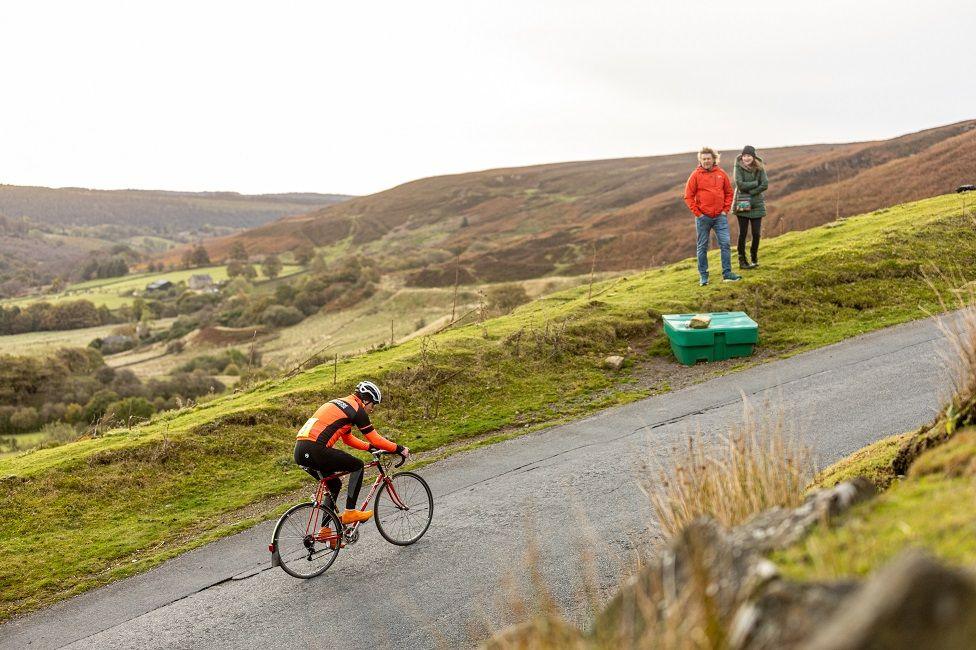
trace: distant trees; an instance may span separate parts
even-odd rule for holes
[[[232,245],[229,254],[229,261],[227,265],[227,272],[229,277],[243,277],[249,279],[253,279],[257,276],[257,272],[249,262],[249,256],[243,244],[239,241],[235,241]]]
[[[260,357],[249,358],[236,349],[186,365],[172,375],[153,378],[144,383],[128,369],[114,370],[105,364],[101,354],[92,348],[79,349],[62,349],[46,357],[0,355],[0,435],[33,431],[52,422],[61,422],[81,428],[100,421],[104,424],[134,424],[160,410],[177,408],[180,402],[223,390],[225,385],[206,373],[233,365],[237,368],[260,366]]]
[[[232,245],[229,254],[229,259],[245,262],[248,261],[249,257],[245,247],[241,241],[235,241]]]
[[[243,275],[244,268],[248,264],[239,260],[231,259],[226,266],[226,270],[228,277],[233,278]]]
[[[57,331],[91,327],[116,322],[115,318],[107,308],[97,308],[89,300],[78,300],[57,303],[37,302],[22,308],[16,305],[8,307],[0,306],[0,335],[17,334],[38,331]]]
[[[208,266],[211,262],[206,249],[202,244],[197,244],[195,247],[184,252],[182,257],[182,261],[184,268]]]
[[[202,266],[206,266],[210,264],[210,259],[206,249],[202,244],[198,244],[193,250],[191,256],[191,260],[194,265],[198,267]]]
[[[304,266],[308,265],[314,256],[315,254],[315,250],[311,243],[307,241],[302,241],[293,251],[294,258],[297,264]]]
[[[94,257],[87,262],[82,268],[80,276],[82,280],[90,280],[124,276],[130,271],[125,257],[121,255],[115,255],[107,258]]]
[[[277,255],[272,253],[266,256],[262,264],[262,271],[267,278],[274,279],[279,275],[283,267],[282,263]]]
[[[15,237],[26,237],[30,229],[30,222],[28,218],[18,219],[12,219],[0,214],[0,235]]]

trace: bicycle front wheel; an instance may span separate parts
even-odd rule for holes
[[[386,478],[378,494],[374,508],[374,517],[379,532],[388,542],[403,546],[413,544],[423,536],[429,527],[433,514],[433,498],[429,486],[420,476],[411,472],[402,472]]]
[[[274,531],[272,543],[282,568],[285,572],[294,577],[304,579],[315,577],[326,571],[335,560],[342,545],[342,527],[336,515],[311,503],[303,503],[290,508],[279,520]],[[320,534],[323,528],[331,528],[331,534],[324,535]]]

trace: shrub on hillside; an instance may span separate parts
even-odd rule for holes
[[[296,263],[306,267],[315,255],[315,250],[311,243],[307,241],[302,241],[292,252]]]
[[[32,431],[38,428],[40,424],[40,420],[36,409],[32,407],[21,407],[9,416],[9,425],[12,432],[27,432]]]
[[[100,383],[105,384],[109,383],[115,378],[115,370],[112,366],[105,365],[95,371],[94,376]]]
[[[285,327],[297,324],[303,320],[305,316],[303,312],[295,307],[291,307],[278,305],[273,305],[264,310],[261,320],[264,324],[274,327]]]
[[[185,348],[185,344],[183,340],[179,339],[175,339],[167,343],[165,350],[166,354],[178,354],[182,352]]]
[[[46,402],[39,410],[39,415],[40,421],[46,423],[63,419],[66,411],[67,405],[62,402]]]
[[[70,424],[75,424],[83,421],[85,413],[85,409],[80,403],[68,403],[63,416],[64,421]]]
[[[119,394],[122,397],[130,397],[143,396],[146,392],[140,379],[136,376],[134,372],[128,369],[121,369],[116,371],[113,378],[107,387]]]
[[[152,403],[142,397],[130,397],[112,403],[108,405],[105,411],[105,417],[108,421],[128,426],[147,420],[154,414],[156,409]]]
[[[513,283],[494,286],[489,288],[486,293],[487,305],[488,310],[497,315],[508,314],[517,307],[530,301],[530,299],[525,289],[521,284]]]
[[[177,397],[192,399],[206,394],[222,392],[226,387],[219,381],[200,370],[196,370],[189,373],[180,372],[174,373],[168,377],[150,379],[147,385],[148,394],[169,399]]]
[[[214,294],[198,293],[187,291],[176,301],[176,308],[178,313],[184,315],[192,314],[219,301],[219,296]]]
[[[288,305],[292,303],[297,293],[296,289],[289,284],[279,284],[275,290],[275,303],[282,305]]]
[[[276,254],[273,253],[266,256],[262,263],[262,271],[265,276],[270,279],[276,278],[280,273],[283,268],[283,265],[279,258]]]
[[[322,291],[304,289],[295,295],[293,302],[294,307],[298,309],[305,315],[312,315],[318,312],[325,303],[326,299]]]
[[[243,366],[248,364],[248,357],[239,350],[231,348],[215,355],[204,355],[198,356],[183,364],[178,369],[183,372],[192,372],[196,370],[201,370],[210,374],[221,374],[226,372],[226,368],[230,365]],[[255,354],[258,358],[256,360],[259,361],[259,355]],[[251,361],[252,365],[255,360]]]
[[[78,438],[78,433],[76,429],[69,424],[62,422],[51,422],[40,428],[43,435],[40,446],[45,448],[57,446],[71,442]]]
[[[108,407],[113,403],[119,401],[119,395],[113,391],[108,389],[101,389],[94,394],[85,406],[84,417],[84,421],[88,423],[93,423],[101,419]]]
[[[104,355],[110,355],[115,354],[132,349],[136,345],[137,341],[135,337],[122,335],[113,335],[115,334],[100,338],[96,338],[88,345],[98,350]]]

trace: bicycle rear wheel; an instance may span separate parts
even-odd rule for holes
[[[433,514],[433,498],[429,486],[420,476],[411,472],[402,472],[388,477],[379,490],[374,508],[374,518],[379,532],[388,542],[403,546],[413,544],[423,536],[429,527]]]
[[[326,571],[335,560],[342,545],[342,526],[334,513],[323,509],[312,503],[303,503],[290,508],[279,520],[275,528],[272,541],[273,548],[284,571],[294,577],[304,579],[315,577]],[[332,529],[333,534],[323,539],[318,534],[321,528],[326,526]]]

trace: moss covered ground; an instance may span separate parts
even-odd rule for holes
[[[382,350],[320,366],[178,412],[165,413],[142,427],[111,432],[98,438],[0,460],[0,620],[149,567],[240,525],[225,523],[246,506],[295,489],[306,479],[290,462],[295,430],[322,401],[348,392],[357,380],[366,376],[383,384],[388,396],[376,419],[379,430],[418,451],[500,436],[583,415],[645,394],[628,387],[628,368],[616,374],[601,367],[604,356],[633,348],[646,356],[669,356],[658,315],[673,312],[745,310],[760,323],[760,345],[773,357],[832,343],[860,333],[921,317],[940,306],[922,270],[930,262],[963,278],[976,276],[976,238],[972,237],[973,223],[954,194],[851,218],[824,227],[783,235],[763,243],[763,266],[739,283],[718,283],[700,289],[693,260],[596,284],[575,288],[529,303],[506,317],[468,324]]]

